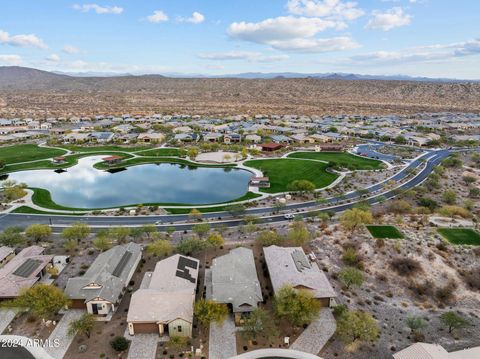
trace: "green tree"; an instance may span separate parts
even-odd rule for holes
[[[106,235],[111,239],[119,243],[124,243],[130,235],[130,228],[126,227],[112,227],[114,228],[109,228]]]
[[[262,246],[279,245],[282,240],[279,234],[274,230],[264,230],[259,233],[258,234],[256,240]]]
[[[337,334],[347,345],[357,341],[377,341],[380,331],[376,320],[368,313],[360,311],[346,311],[337,321]]]
[[[2,182],[0,187],[3,187],[4,190],[3,193],[4,196],[7,201],[8,202],[16,200],[25,196],[27,192],[24,190],[27,188],[26,184],[18,184],[14,181],[10,180],[5,180],[7,181]]]
[[[303,194],[312,193],[314,192],[316,188],[315,184],[310,181],[306,180],[296,180],[287,185],[287,189],[292,192],[296,192],[303,195]]]
[[[228,308],[225,304],[216,302],[212,300],[201,299],[195,303],[194,309],[194,313],[199,322],[200,322],[204,325],[208,325],[213,322],[218,323],[223,323],[228,315]]]
[[[146,252],[152,255],[159,257],[167,256],[171,254],[173,251],[173,245],[167,240],[162,239],[158,239],[148,244],[146,248]]]
[[[395,136],[394,142],[397,144],[406,144],[407,142],[406,138],[404,136],[400,135],[396,137]]]
[[[202,214],[199,210],[194,208],[190,211],[189,216],[191,219],[200,220],[202,218]]]
[[[275,296],[274,302],[275,314],[280,318],[284,318],[290,322],[293,326],[299,326],[311,323],[319,313],[320,309],[320,304],[313,296],[311,292],[304,290],[296,290],[290,286],[282,287]]]
[[[311,235],[305,223],[300,221],[296,221],[294,222],[293,222],[290,229],[287,234],[287,240],[297,246],[301,246],[304,245],[310,241],[311,237]]]
[[[84,313],[80,318],[69,323],[67,334],[72,337],[78,334],[82,335],[85,334],[89,339],[96,322],[94,315],[89,313]]]
[[[246,211],[246,207],[244,205],[240,204],[233,204],[226,207],[225,210],[233,216],[240,216],[244,215]]]
[[[211,227],[209,223],[199,223],[201,224],[197,224],[192,227],[192,231],[197,234],[200,238],[202,238],[210,231]]]
[[[87,238],[90,233],[90,227],[86,224],[85,223],[77,222],[78,223],[74,223],[69,227],[65,228],[62,232],[62,236],[63,238],[68,240],[72,239],[78,241],[80,241]]]
[[[206,241],[209,247],[216,248],[218,248],[224,245],[225,241],[221,234],[217,232],[214,232],[207,237]]]
[[[192,160],[195,160],[199,153],[199,151],[198,149],[194,147],[190,147],[187,152],[187,156]]]
[[[41,241],[47,240],[50,236],[52,232],[51,227],[45,224],[31,224],[25,231],[25,233],[28,238],[34,240],[37,244],[40,240]]]
[[[130,341],[125,338],[126,337],[120,336],[118,336],[114,338],[110,343],[111,346],[115,351],[120,352],[127,350],[129,346]]]
[[[250,314],[245,320],[243,325],[243,329],[241,332],[242,336],[247,340],[254,340],[260,335],[268,339],[268,338],[277,337],[279,333],[276,325],[272,318],[270,313],[264,309],[258,308],[253,311]]]
[[[357,269],[353,267],[348,267],[341,270],[338,275],[340,280],[349,290],[351,286],[353,286],[360,287],[363,283],[364,280],[362,272]]]
[[[177,252],[184,255],[191,255],[195,253],[199,252],[203,250],[207,247],[207,243],[206,242],[194,237],[190,238],[188,238],[181,241],[177,244],[176,249]]]
[[[30,288],[22,290],[19,296],[15,299],[6,303],[5,306],[20,307],[27,308],[32,314],[38,318],[49,318],[55,314],[64,307],[69,305],[70,301],[63,292],[57,287],[50,285],[40,283]]]
[[[470,322],[466,319],[459,315],[454,312],[450,311],[451,312],[446,312],[441,315],[440,318],[441,322],[447,327],[448,327],[448,332],[451,333],[455,329],[459,329],[464,327],[470,324]]]
[[[112,246],[112,242],[109,238],[104,235],[99,235],[101,236],[97,236],[93,239],[92,243],[94,247],[102,252],[103,252],[111,248]]]
[[[373,222],[373,218],[371,212],[363,210],[357,208],[353,208],[344,212],[341,217],[340,221],[342,225],[345,229],[349,230],[353,233],[357,228],[359,226],[363,224],[370,224]]]
[[[8,227],[1,233],[0,234],[0,245],[11,247],[15,247],[23,244],[27,241],[25,237],[22,233],[22,228],[16,227]]]
[[[168,342],[168,347],[170,347],[177,350],[185,348],[189,343],[189,338],[182,336],[176,335],[172,335],[171,334],[170,339]]]

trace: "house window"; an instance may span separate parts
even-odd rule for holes
[[[178,326],[177,329],[178,332],[182,332],[182,326]]]

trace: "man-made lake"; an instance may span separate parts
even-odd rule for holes
[[[125,206],[131,204],[164,203],[204,204],[226,202],[243,196],[248,190],[248,183],[252,174],[246,170],[221,168],[191,167],[181,165],[164,163],[158,165],[154,164],[148,164],[129,167],[122,171],[111,173],[93,168],[94,163],[98,162],[103,156],[94,156],[80,159],[77,165],[67,169],[62,173],[57,173],[53,170],[34,170],[11,173],[8,178],[21,183],[25,183],[30,187],[42,188],[50,191],[53,201],[60,205],[77,208],[101,208]]]

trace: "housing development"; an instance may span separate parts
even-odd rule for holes
[[[153,1],[149,0],[55,1],[14,0],[0,4],[0,359],[480,359],[480,75],[479,0],[321,0]]]
[[[246,353],[270,356],[346,358],[479,358],[477,329],[479,301],[478,233],[480,115],[448,112],[393,116],[349,116],[242,115],[221,117],[190,115],[100,115],[92,117],[0,119],[2,191],[0,294],[2,301],[1,319],[3,335],[61,342],[61,346],[39,346],[43,356],[57,358],[112,357],[118,354],[130,358],[181,357],[230,358]]]

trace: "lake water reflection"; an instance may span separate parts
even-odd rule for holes
[[[50,191],[53,200],[58,204],[70,207],[81,208],[95,208],[114,207],[131,204],[148,203],[170,203],[203,204],[226,202],[240,197],[247,192],[249,179],[253,175],[246,170],[218,168],[192,167],[174,164],[148,164],[129,167],[122,171],[111,173],[93,168],[93,164],[99,161],[103,156],[93,156],[80,159],[78,164],[62,173],[57,173],[53,170],[35,170],[10,173],[9,179],[25,183],[30,187],[44,188]]]

